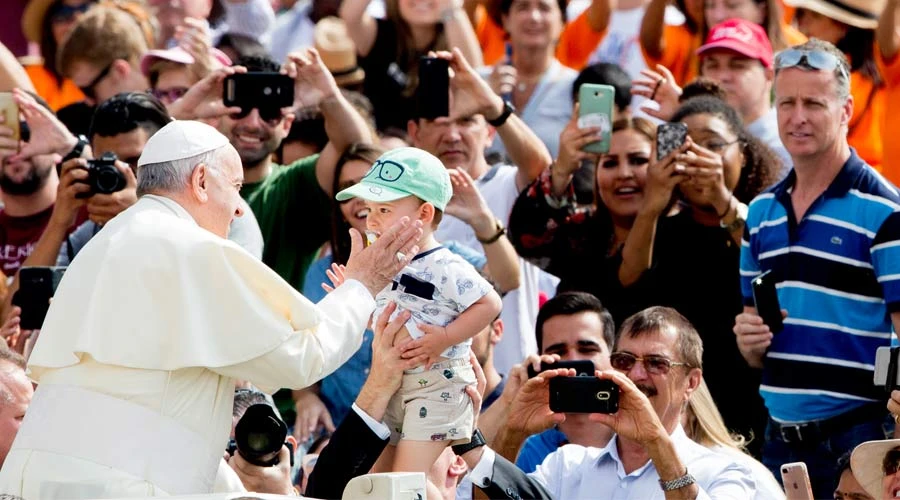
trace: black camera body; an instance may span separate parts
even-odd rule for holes
[[[230,454],[239,453],[243,459],[252,464],[263,467],[273,466],[279,463],[278,456],[283,445],[287,445],[290,451],[291,465],[294,466],[293,447],[286,439],[288,430],[287,426],[275,413],[272,407],[266,404],[259,403],[249,406],[235,427],[235,437],[229,443],[227,450]]]
[[[100,158],[88,160],[87,164],[88,178],[85,182],[90,188],[90,192],[78,195],[82,198],[88,198],[96,194],[111,194],[123,190],[126,186],[127,182],[125,176],[116,166],[117,157],[114,153],[106,152]]]

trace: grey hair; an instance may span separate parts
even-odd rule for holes
[[[793,49],[811,51],[819,51],[828,53],[835,57],[839,61],[832,72],[836,83],[837,96],[840,100],[844,101],[850,97],[850,81],[851,67],[844,53],[831,43],[816,38],[812,38],[803,44],[791,47]],[[816,69],[810,66],[805,59],[803,63],[794,67],[809,71],[816,71]],[[776,77],[781,70],[776,63],[775,72]]]
[[[222,158],[221,155],[225,150],[224,146],[216,149],[191,157],[170,161],[146,164],[139,167],[137,173],[137,192],[138,196],[155,193],[169,193],[183,190],[189,186],[191,176],[195,167],[201,163],[219,171]]]

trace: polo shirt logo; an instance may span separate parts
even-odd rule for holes
[[[837,236],[832,236],[832,238],[830,240],[831,243],[835,245],[842,245],[843,242],[841,238]]]

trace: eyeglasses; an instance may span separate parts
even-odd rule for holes
[[[73,21],[78,14],[82,14],[88,10],[93,2],[88,2],[78,6],[60,5],[50,16],[51,23],[65,23]]]
[[[883,475],[886,477],[897,473],[900,469],[900,449],[896,448],[887,452],[883,460],[882,467]]]
[[[381,160],[376,162],[363,178],[374,176],[386,182],[395,182],[402,176],[405,170],[401,164],[390,160]]]
[[[848,78],[848,74],[846,69],[838,57],[830,53],[819,50],[805,50],[792,48],[784,50],[777,55],[775,59],[775,69],[779,70],[794,67],[804,67],[816,70],[831,71],[838,67],[844,78]]]
[[[283,117],[281,109],[272,107],[256,107],[254,108],[242,108],[240,112],[234,113],[230,115],[231,119],[236,120],[240,120],[248,116],[253,109],[257,109],[260,118],[270,126],[276,125]]]
[[[168,89],[149,89],[148,93],[152,95],[159,100],[165,102],[174,102],[183,96],[189,89],[188,87],[175,87]]]
[[[619,371],[628,372],[633,368],[638,361],[642,362],[646,371],[651,374],[656,375],[664,375],[668,373],[673,366],[688,366],[688,363],[675,362],[665,357],[653,355],[643,357],[639,357],[627,352],[618,352],[610,355],[610,362],[613,368]]]
[[[108,64],[89,84],[85,86],[79,87],[83,94],[91,99],[96,100],[95,88],[110,72],[115,61]]]

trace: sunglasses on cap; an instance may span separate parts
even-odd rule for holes
[[[646,371],[650,374],[657,375],[664,375],[668,373],[673,366],[688,366],[687,363],[673,361],[663,356],[652,355],[641,357],[636,356],[628,352],[617,352],[610,355],[610,362],[612,367],[619,371],[627,373],[634,367],[637,362],[642,362]]]
[[[775,59],[775,69],[779,70],[794,67],[804,67],[816,70],[829,71],[839,68],[842,74],[846,79],[848,76],[847,71],[837,56],[827,52],[819,50],[811,50],[795,49],[793,48],[784,50],[777,55]]]
[[[887,452],[884,457],[882,465],[882,472],[885,477],[895,474],[900,470],[900,449],[896,448]]]
[[[253,108],[242,108],[240,112],[234,113],[230,115],[231,119],[236,120],[240,120],[248,116],[253,109],[257,109],[260,118],[270,126],[276,125],[283,117],[282,110],[276,107],[255,107]]]

